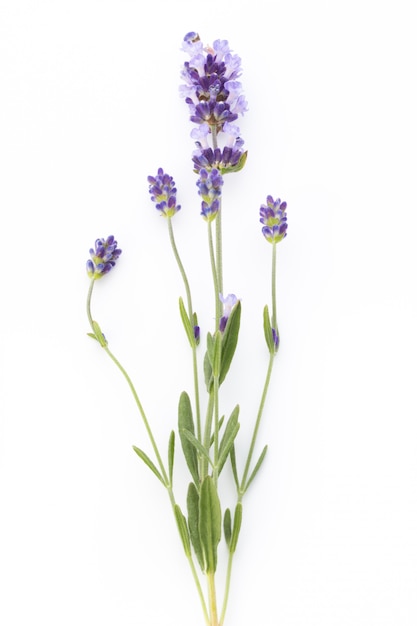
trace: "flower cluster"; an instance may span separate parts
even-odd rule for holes
[[[197,182],[198,192],[202,199],[201,214],[205,220],[209,222],[215,219],[220,207],[221,188],[223,184],[223,178],[217,169],[213,169],[209,171],[205,169],[201,169],[199,173],[199,178]]]
[[[177,190],[173,178],[164,172],[163,168],[159,168],[156,176],[148,176],[149,192],[151,196],[151,200],[156,203],[156,209],[165,217],[173,217],[181,208],[181,206],[176,204],[176,194]]]
[[[287,203],[283,202],[279,199],[274,200],[272,196],[267,195],[266,205],[261,205],[260,210],[260,221],[263,225],[262,232],[265,238],[271,243],[277,243],[285,237],[287,233],[287,218],[286,211]]]
[[[121,250],[117,248],[117,242],[113,236],[109,236],[107,239],[102,238],[95,241],[95,249],[91,248],[89,252],[91,257],[87,262],[86,267],[88,276],[95,280],[100,278],[109,272],[115,265],[117,260],[122,252]]]
[[[215,40],[213,45],[204,48],[198,34],[192,32],[185,36],[182,49],[190,55],[190,61],[185,62],[181,75],[185,83],[179,89],[190,109],[190,120],[198,125],[190,135],[196,140],[197,149],[193,156],[196,172],[202,167],[208,168],[215,166],[222,174],[228,171],[236,171],[242,168],[246,159],[246,154],[241,149],[244,143],[239,135],[240,131],[238,126],[232,123],[237,120],[239,115],[247,111],[247,103],[242,91],[241,83],[237,79],[241,73],[241,57],[231,53],[227,40]],[[215,151],[220,132],[224,143],[223,147],[229,148],[225,154],[222,149],[214,156],[207,139],[211,134]]]

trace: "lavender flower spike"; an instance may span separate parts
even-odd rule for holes
[[[159,168],[156,176],[148,176],[149,188],[149,192],[151,196],[151,200],[156,203],[156,208],[163,217],[173,217],[181,208],[181,206],[176,204],[176,194],[177,190],[175,186],[175,182],[171,176],[164,172],[162,168]]]
[[[90,253],[91,259],[88,260],[86,266],[88,276],[95,280],[101,278],[111,270],[115,265],[117,260],[122,252],[121,250],[117,248],[117,242],[113,236],[110,236],[105,239],[101,238],[96,240],[94,249],[90,249]]]
[[[234,306],[238,303],[238,297],[234,294],[229,294],[225,297],[221,294],[219,294],[219,298],[223,305],[223,315],[220,320],[219,325],[219,330],[223,333],[226,327],[227,322],[230,315]]]
[[[220,208],[221,188],[223,184],[223,178],[217,169],[213,169],[209,171],[203,168],[199,173],[199,178],[197,182],[198,192],[202,199],[201,214],[206,221],[210,222],[214,220]]]
[[[287,218],[286,211],[287,203],[283,202],[279,199],[274,200],[272,196],[268,194],[267,198],[266,205],[261,205],[260,210],[260,221],[263,225],[262,232],[265,238],[271,243],[279,243],[287,234]]]

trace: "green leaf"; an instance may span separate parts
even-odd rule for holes
[[[182,298],[180,296],[179,301],[180,314],[183,324],[184,328],[191,346],[191,347],[195,347],[195,343],[194,330],[185,308]]]
[[[265,306],[263,312],[263,323],[265,339],[267,344],[268,349],[271,354],[275,352],[275,348],[273,338],[269,312],[267,304]]]
[[[151,470],[161,482],[165,487],[167,485],[166,484],[162,476],[159,471],[149,457],[142,450],[135,446],[132,447],[135,452],[142,460]]]
[[[251,482],[252,482],[260,468],[263,461],[267,452],[267,450],[268,446],[266,444],[247,482],[245,488],[245,492],[246,492]]]
[[[173,469],[174,463],[175,441],[175,433],[173,430],[170,435],[168,446],[168,462],[169,478],[170,484],[172,487],[173,481]]]
[[[220,430],[224,421],[224,416],[222,416],[219,421],[218,428],[220,432]],[[214,433],[213,433],[210,439],[210,448],[213,445],[214,441]]]
[[[227,508],[224,515],[223,526],[226,543],[229,548],[230,545],[230,541],[232,532],[231,527],[231,513],[229,508]]]
[[[188,525],[192,544],[198,561],[202,570],[204,570],[204,561],[199,532],[199,495],[196,486],[190,482],[187,494]]]
[[[228,319],[222,341],[221,364],[219,380],[219,385],[223,382],[228,372],[236,349],[238,338],[240,325],[241,311],[241,303],[239,300],[235,306],[234,306]]]
[[[211,476],[206,476],[202,482],[199,505],[199,532],[202,549],[204,557],[206,573],[215,573],[217,565],[217,547],[221,537],[221,510],[220,503],[215,484]]]
[[[190,539],[186,520],[183,514],[179,505],[175,503],[174,510],[175,516],[178,528],[184,549],[186,556],[189,557],[191,556],[191,552]]]
[[[233,525],[233,529],[229,547],[231,553],[235,552],[240,531],[242,520],[242,505],[239,501],[236,506],[235,511]]]
[[[205,382],[208,392],[210,392],[213,382],[213,374],[212,369],[214,347],[214,343],[213,336],[209,333],[207,333],[207,350],[204,357],[204,368]]]
[[[221,471],[229,453],[233,444],[240,427],[240,424],[238,423],[239,411],[239,405],[237,405],[233,411],[228,421],[226,426],[225,431],[221,440],[219,449],[218,468],[219,475]]]
[[[233,475],[238,492],[240,490],[240,486],[238,476],[236,462],[236,458],[234,445],[233,444],[230,450],[230,457]]]
[[[211,466],[213,466],[212,462],[208,453],[204,446],[198,440],[193,433],[185,429],[180,430],[180,435],[182,435],[187,438],[189,442],[193,445],[198,452],[199,452],[207,459]]]
[[[94,333],[89,333],[91,332],[87,333],[88,336],[96,340],[97,342],[98,340],[96,336]]]
[[[213,385],[213,379],[212,368],[207,350],[204,357],[204,364],[203,362],[205,381],[206,387],[208,392],[210,393],[212,385]]]
[[[182,392],[179,402],[178,415],[178,426],[181,443],[182,448],[186,462],[192,477],[197,486],[199,485],[198,460],[196,448],[185,434],[185,431],[190,432],[193,436],[195,431],[190,399],[186,392]]]
[[[108,346],[107,345],[107,341],[104,336],[100,328],[99,324],[95,321],[93,321],[92,324],[94,333],[96,338],[99,342],[102,347]]]

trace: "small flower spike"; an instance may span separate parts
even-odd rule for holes
[[[95,243],[95,249],[90,249],[90,253],[91,259],[88,260],[86,266],[88,276],[95,280],[101,278],[111,270],[115,265],[117,260],[123,251],[117,248],[117,242],[114,238],[114,236],[110,236],[105,239],[97,239]]]
[[[223,315],[220,320],[219,326],[219,330],[223,333],[226,327],[227,322],[230,315],[234,306],[237,304],[238,300],[237,296],[234,294],[229,294],[225,297],[221,294],[219,294],[219,298],[223,305]]]
[[[172,177],[165,173],[162,168],[159,168],[156,176],[148,176],[149,188],[149,192],[151,196],[151,200],[156,203],[156,208],[163,217],[173,217],[181,208],[181,206],[176,204],[176,194],[177,190],[175,186],[175,182]]]
[[[221,188],[223,184],[223,178],[217,169],[213,169],[209,171],[205,169],[201,169],[199,173],[199,178],[197,182],[198,192],[202,199],[201,214],[206,221],[210,222],[214,220],[219,210],[220,206]]]
[[[286,211],[287,203],[283,202],[279,199],[274,200],[272,196],[269,195],[266,201],[266,205],[261,205],[260,210],[260,221],[263,225],[262,232],[265,238],[271,243],[279,243],[287,234],[287,218]]]

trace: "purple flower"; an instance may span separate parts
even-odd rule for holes
[[[286,211],[287,203],[283,202],[279,199],[274,200],[272,196],[267,195],[266,205],[261,205],[260,210],[260,221],[263,225],[262,232],[265,238],[271,243],[277,243],[287,236],[287,218]]]
[[[213,169],[209,171],[205,169],[201,169],[199,173],[199,178],[197,182],[198,192],[202,199],[201,214],[206,221],[210,222],[215,219],[220,207],[221,188],[223,184],[223,178],[217,169]]]
[[[89,250],[91,258],[88,260],[86,266],[87,272],[89,277],[96,280],[108,273],[115,265],[117,260],[122,252],[121,250],[117,248],[117,242],[114,238],[114,236],[110,236],[105,239],[97,239],[95,243],[95,248]]]
[[[238,300],[237,296],[234,294],[229,294],[225,297],[221,294],[219,294],[219,298],[223,305],[223,315],[220,320],[219,327],[220,332],[224,332],[229,317],[232,311],[233,307],[237,304]]]
[[[151,196],[151,200],[156,203],[156,209],[165,217],[173,217],[181,208],[181,206],[176,204],[176,192],[175,183],[172,177],[165,173],[162,168],[159,168],[156,176],[148,176],[149,188],[149,192]]]
[[[238,127],[231,124],[247,111],[247,103],[242,91],[242,85],[238,79],[241,73],[241,58],[232,53],[226,40],[216,40],[212,46],[203,47],[198,34],[191,32],[184,37],[183,50],[190,56],[190,60],[184,63],[181,76],[185,84],[180,86],[180,93],[189,108],[191,121],[203,129],[198,138],[204,137],[202,144],[197,143],[197,147],[202,151],[207,150],[207,134],[213,134],[216,138],[216,144],[222,139],[220,135],[226,136],[225,144],[231,149],[238,151],[243,144],[243,140],[238,137],[239,133]],[[242,153],[237,158],[234,165],[238,163]],[[229,129],[234,126],[231,138]],[[220,166],[221,174],[226,173]],[[191,135],[196,138],[195,130]],[[240,162],[241,168],[245,164]]]

